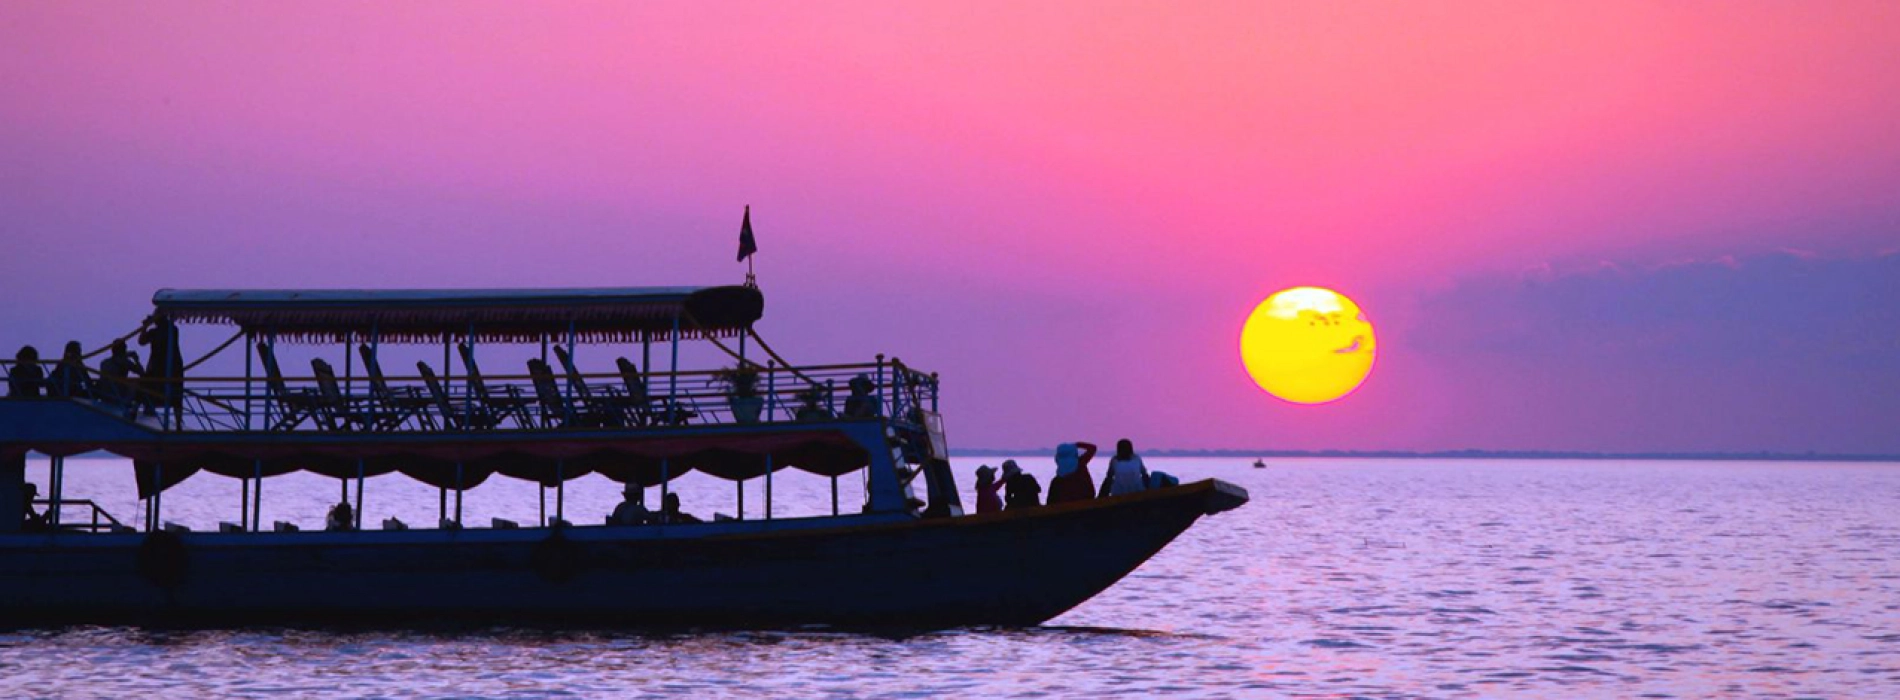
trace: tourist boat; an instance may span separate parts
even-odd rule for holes
[[[1267,467],[1267,465],[1264,461],[1264,459],[1258,458],[1252,464],[1253,468],[1259,469],[1263,469]]]
[[[425,625],[447,623],[615,626],[898,626],[1029,625],[1043,622],[1110,587],[1202,517],[1244,504],[1244,490],[1213,480],[1082,502],[992,514],[964,514],[948,462],[938,405],[939,378],[880,355],[868,363],[793,367],[754,332],[765,298],[750,285],[692,288],[331,291],[161,290],[143,327],[164,365],[140,381],[95,376],[90,388],[54,391],[60,398],[0,400],[0,626],[89,623],[186,625],[307,624]],[[699,523],[615,524],[565,513],[565,488],[576,477],[597,472],[643,495],[691,471],[735,481],[765,479],[763,512],[747,516],[740,487],[739,517]],[[263,521],[264,481],[297,470],[338,478],[355,508],[331,529]],[[142,516],[134,526],[65,491],[66,457],[98,450],[127,459],[139,492]],[[363,528],[364,479],[397,472],[441,489],[438,527]],[[534,523],[462,523],[462,494],[495,475],[532,481],[555,492],[553,513]],[[164,520],[166,490],[202,472],[242,481],[237,517],[214,531],[187,531]],[[180,327],[219,326],[220,351],[242,342],[243,368],[217,377],[178,371]],[[830,515],[774,518],[774,478],[829,478],[833,488]],[[503,345],[542,358],[526,375],[482,375],[478,354]],[[43,522],[27,520],[24,476],[30,453],[44,456],[48,477]],[[682,370],[681,345],[703,344],[730,356],[726,370]],[[439,345],[440,362],[417,361],[414,375],[382,372],[385,347],[433,357]],[[278,360],[279,343],[317,354],[308,375],[292,376]],[[579,363],[637,351],[641,363],[620,356],[611,372],[585,373]],[[863,502],[839,504],[839,478],[862,479]],[[666,371],[654,371],[654,352],[664,353]]]

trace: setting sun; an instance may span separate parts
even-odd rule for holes
[[[1240,344],[1242,361],[1253,380],[1268,393],[1290,402],[1305,404],[1325,403],[1344,397],[1358,387],[1368,376],[1377,354],[1373,328],[1356,303],[1333,290],[1315,287],[1297,287],[1276,292],[1260,303],[1248,318],[1241,332]]]

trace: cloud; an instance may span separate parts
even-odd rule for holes
[[[1828,258],[1794,250],[1741,257],[1732,256],[1643,267],[1603,263],[1562,272],[1546,267],[1516,275],[1467,278],[1422,300],[1410,344],[1416,351],[1436,356],[1506,356],[1520,360],[1672,366],[1688,361],[1704,367],[1799,365],[1872,370],[1900,375],[1900,253]]]

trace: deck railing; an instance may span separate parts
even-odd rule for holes
[[[59,530],[66,530],[102,533],[132,531],[129,527],[124,525],[91,499],[64,499],[57,501],[46,499],[38,499],[31,502],[36,506],[46,506],[45,515],[48,522],[55,524]],[[86,509],[86,516],[79,520],[64,517],[68,507]]]
[[[188,377],[181,379],[137,379],[113,382],[89,371],[92,387],[85,391],[48,391],[52,399],[75,400],[167,432],[305,431],[362,432],[553,430],[662,427],[709,424],[815,422],[847,418],[884,417],[900,427],[923,430],[924,414],[938,410],[939,377],[881,357],[871,363],[787,367],[771,363],[758,365],[750,383],[726,370],[639,373],[637,382],[618,372],[568,374],[554,367],[551,392],[544,374],[537,390],[535,375],[485,373],[478,381],[464,375],[432,377],[388,375],[379,387],[366,377],[285,376],[280,384],[261,377]],[[0,368],[11,369],[13,361],[0,361]]]

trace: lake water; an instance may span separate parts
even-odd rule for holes
[[[956,630],[899,638],[812,630],[650,635],[492,630],[451,634],[285,630],[173,632],[112,628],[0,632],[0,697],[471,696],[1070,697],[1074,696],[1699,698],[1706,697],[1900,698],[1900,464],[1357,460],[1271,460],[1269,469],[1250,469],[1245,459],[1158,459],[1149,465],[1189,480],[1214,476],[1244,485],[1254,500],[1239,510],[1205,519],[1119,585],[1041,628]],[[239,488],[230,480],[200,474],[166,496],[164,517],[202,528],[237,518]],[[337,481],[292,476],[266,483],[264,518],[315,526],[337,493]],[[366,521],[434,522],[440,502],[434,490],[392,477],[369,480]],[[68,463],[69,496],[98,498],[121,519],[139,519],[123,462],[73,462]],[[496,516],[532,523],[539,515],[534,486],[499,478],[468,496],[465,519],[472,524]],[[794,473],[773,484],[775,514],[829,512],[830,482]],[[577,480],[564,499],[569,520],[592,523],[618,499],[612,484],[595,478]],[[703,478],[680,480],[689,510],[733,512],[734,486]],[[765,501],[762,483],[746,487],[749,515]],[[1053,466],[1043,457],[1021,460],[1046,481]],[[978,461],[964,458],[957,465],[966,490]],[[841,490],[847,510],[860,493],[847,478]]]

